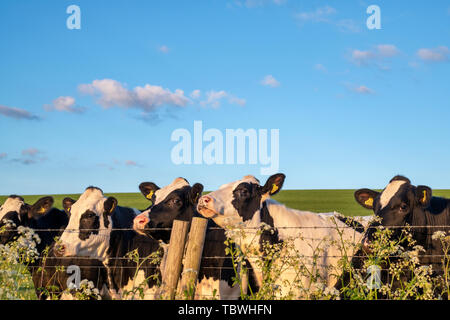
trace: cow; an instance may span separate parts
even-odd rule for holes
[[[53,242],[54,237],[58,235],[64,228],[68,222],[68,218],[65,212],[52,207],[54,201],[52,197],[43,197],[38,200],[32,205],[27,204],[22,197],[15,195],[10,195],[0,208],[0,227],[3,228],[0,238],[0,243],[5,244],[14,240],[18,237],[17,226],[28,227],[35,230],[40,239],[37,248],[38,252],[42,252],[42,250]]]
[[[37,235],[39,240],[35,239],[37,255],[35,261],[29,263],[27,266],[31,274],[37,297],[40,299],[47,299],[52,293],[54,296],[58,295],[67,288],[67,280],[69,276],[61,267],[67,267],[71,265],[76,265],[81,268],[80,278],[91,278],[96,279],[98,283],[103,276],[99,276],[102,272],[99,268],[98,262],[88,260],[70,259],[62,259],[53,257],[52,252],[56,237],[61,235],[69,220],[70,213],[67,209],[68,204],[76,201],[68,197],[63,200],[63,206],[66,210],[60,210],[52,207],[54,203],[54,199],[50,196],[40,198],[32,205],[25,203],[24,198],[16,195],[10,195],[0,209],[0,223],[3,230],[0,236],[0,242],[4,245],[13,241],[19,236],[18,231],[18,226],[27,227],[33,230]]]
[[[442,261],[443,250],[441,241],[432,235],[438,231],[448,232],[450,229],[450,200],[444,198],[432,196],[432,188],[422,185],[414,186],[409,179],[401,175],[397,175],[391,179],[385,189],[381,192],[365,188],[356,190],[354,194],[356,200],[362,207],[372,210],[381,221],[373,225],[368,231],[364,241],[366,249],[373,239],[377,226],[383,226],[393,231],[393,237],[399,239],[406,229],[410,226],[412,237],[416,245],[422,246],[426,252],[420,252],[419,259],[421,265],[431,265],[435,274],[442,274]],[[409,244],[404,244],[405,248],[409,248]]]
[[[55,248],[54,252],[57,257],[65,257],[93,259],[101,262],[106,270],[106,279],[101,290],[102,298],[120,299],[125,298],[139,298],[138,291],[143,288],[146,298],[153,298],[158,290],[158,284],[161,278],[157,263],[148,257],[159,248],[159,242],[151,238],[137,234],[132,228],[134,219],[139,211],[132,208],[120,207],[116,198],[112,197],[105,197],[101,189],[92,186],[87,188],[75,203],[67,203],[67,210],[70,210],[71,216],[68,224]],[[138,252],[138,260],[133,260],[129,253],[134,251]]]
[[[183,178],[177,178],[167,186],[160,188],[153,182],[142,182],[139,187],[143,195],[152,202],[151,206],[135,218],[133,227],[136,232],[161,241],[163,245],[168,245],[170,238],[170,233],[174,220],[191,221],[193,217],[201,217],[196,210],[197,202],[203,191],[203,185],[196,183],[191,187],[188,181]],[[216,225],[213,221],[209,219],[207,227],[197,285],[195,292],[195,299],[208,299],[212,298],[232,300],[240,298],[240,286],[233,286],[233,277],[236,276],[230,257],[226,257],[226,238],[224,230]]]
[[[363,234],[346,225],[333,213],[319,214],[307,211],[302,211],[289,208],[269,198],[281,190],[286,176],[280,173],[270,176],[264,185],[260,185],[259,180],[250,174],[239,180],[223,185],[219,189],[201,197],[197,206],[198,212],[205,217],[211,219],[218,225],[223,228],[234,230],[231,235],[244,253],[250,255],[256,251],[256,257],[249,259],[259,286],[263,286],[263,268],[257,259],[264,256],[268,244],[276,249],[279,244],[293,243],[295,255],[302,257],[300,262],[305,266],[308,272],[314,273],[314,268],[318,272],[325,285],[331,289],[338,280],[333,273],[340,270],[331,270],[339,261],[343,253],[341,247],[338,243],[343,245],[349,260],[356,247],[352,245],[360,242]],[[285,296],[291,294],[298,298],[305,298],[304,294],[300,287],[308,287],[311,283],[311,278],[300,274],[295,270],[299,265],[292,265],[280,274],[275,284],[280,289],[275,292],[275,296]],[[272,267],[281,267],[283,261],[272,261]],[[320,248],[317,261],[313,261],[316,251]]]

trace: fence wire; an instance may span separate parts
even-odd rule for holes
[[[125,256],[107,257],[108,262],[108,266],[102,265],[84,265],[80,262],[77,266],[83,271],[97,271],[96,288],[108,282],[107,277],[103,279],[102,271],[107,273],[107,268],[120,271],[122,276],[124,271],[140,270],[158,272],[159,266],[137,266],[149,257],[139,257],[137,263],[132,261],[129,256]],[[37,264],[29,266],[30,272],[37,274],[46,268],[50,269],[60,267],[57,265],[42,265],[46,262],[62,262],[64,266],[67,266],[66,262],[81,261],[95,261],[100,262],[104,261],[105,257],[95,256],[40,256],[36,258]],[[48,232],[63,234],[62,233],[100,232],[95,237],[109,237],[111,232],[121,232],[136,231],[132,228],[123,228],[103,229],[94,228],[90,229],[31,229],[35,232],[43,233]],[[224,271],[236,271],[233,266],[213,266],[203,265],[203,262],[224,261],[232,261],[234,257],[228,256],[201,256],[201,270],[206,271],[216,271],[220,280]],[[372,229],[404,229],[408,230],[421,229],[425,229],[431,232],[436,229],[445,230],[449,230],[450,226],[442,225],[399,226],[385,227],[379,225],[375,226],[364,226],[365,231]],[[270,229],[288,230],[296,229],[300,232],[304,229],[308,230],[331,229],[340,230],[347,229],[351,229],[357,232],[354,226],[347,225],[343,226],[277,226]],[[226,229],[219,227],[209,227],[207,231],[231,231],[262,230],[261,227],[254,227],[242,226],[242,227]],[[348,256],[342,255],[336,255],[322,254],[318,253],[313,255],[299,255],[295,258],[313,259],[330,258],[342,258]],[[147,235],[139,235],[154,240],[150,235],[152,232],[165,231],[171,232],[173,228],[163,228],[147,228],[144,230]],[[443,259],[449,256],[445,254],[419,254],[423,258],[436,258]],[[50,282],[54,284],[60,283],[62,280],[55,276],[50,278]],[[198,294],[197,296],[206,299],[214,298],[216,296],[205,294]],[[366,258],[364,254],[352,255],[351,258]],[[320,240],[322,239],[313,237],[303,238],[302,236],[301,240]],[[262,258],[259,256],[246,256],[246,260]],[[392,258],[402,258],[401,253],[388,256]],[[115,266],[114,261],[123,262],[127,262],[128,265],[120,264]],[[355,271],[366,271],[366,268],[354,268]],[[316,266],[321,267],[330,267],[327,265],[317,263]],[[389,268],[380,268],[379,271],[389,271]],[[16,232],[14,228],[3,232]],[[138,245],[145,245],[147,241],[141,241]],[[61,270],[55,273],[63,273],[65,272]],[[360,222],[355,220],[348,223]],[[120,282],[120,287],[124,284]],[[249,267],[250,272],[253,269]]]

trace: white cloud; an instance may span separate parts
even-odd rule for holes
[[[376,45],[378,55],[382,57],[391,57],[395,56],[400,53],[400,52],[396,46],[395,45],[387,44]]]
[[[169,106],[184,107],[191,101],[184,94],[184,90],[178,89],[173,92],[160,86],[146,84],[142,87],[138,86],[131,90],[126,88],[118,81],[110,79],[103,79],[101,80],[95,80],[89,84],[82,84],[78,86],[80,92],[90,95],[98,97],[98,103],[105,108],[109,108],[115,106],[127,108],[137,108],[149,112],[153,111],[158,107],[166,105]]]
[[[350,19],[342,19],[335,22],[335,24],[338,28],[340,31],[345,32],[357,33],[361,31],[361,28],[354,20]]]
[[[308,23],[326,23],[335,26],[339,31],[343,32],[347,32],[356,33],[361,31],[361,27],[354,20],[350,19],[336,19],[337,10],[330,6],[324,6],[316,9],[312,11],[306,11],[295,13],[294,18],[302,25]]]
[[[194,99],[198,99],[201,95],[201,91],[197,89],[195,90],[193,90],[190,95],[190,97]]]
[[[446,46],[442,46],[435,48],[431,49],[427,48],[422,48],[417,51],[417,56],[418,54],[419,58],[427,62],[444,62],[449,61],[450,51]]]
[[[0,105],[0,115],[7,117],[18,119],[33,120],[39,120],[40,118],[23,109],[13,107],[9,107],[2,105]]]
[[[39,154],[40,152],[41,154],[41,151],[35,148],[28,148],[30,149],[26,149],[22,151],[22,155],[26,156],[30,156],[33,157]]]
[[[275,87],[279,87],[280,85],[279,81],[278,81],[271,75],[266,75],[262,81],[261,79],[261,84],[265,86]]]
[[[205,106],[210,106],[214,108],[216,108],[220,107],[221,103],[222,100],[227,99],[229,104],[237,104],[241,106],[243,106],[246,104],[246,100],[235,96],[230,94],[223,90],[219,91],[216,91],[213,90],[206,92],[206,100],[200,102],[200,105]]]
[[[161,45],[163,46],[158,47],[158,51],[159,51],[166,54],[169,53],[170,49],[165,45]]]
[[[10,161],[20,163],[26,165],[37,164],[35,163],[41,162],[46,160],[48,159],[44,156],[42,151],[36,148],[28,148],[30,149],[25,149],[21,151],[22,157],[13,159]]]
[[[314,68],[319,71],[326,72],[327,72],[327,68],[323,65],[319,63],[315,65]]]
[[[370,50],[363,51],[356,49],[351,52],[351,61],[355,64],[359,66],[366,66],[371,64],[374,62],[378,63],[384,59],[393,57],[401,53],[395,45],[387,44],[382,44],[376,46]],[[386,66],[381,66],[382,70]]]
[[[61,96],[52,101],[52,105],[47,105],[49,104],[44,105],[44,109],[47,111],[56,111],[63,112],[78,113],[82,113],[86,110],[85,109],[84,107],[79,107],[75,106],[75,98],[74,98],[70,96]]]
[[[375,93],[374,90],[371,89],[363,85],[361,85],[361,86],[353,88],[353,92],[354,91],[361,94],[373,94]]]
[[[329,22],[329,16],[335,14],[337,10],[329,6],[323,6],[325,7],[320,7],[315,10],[316,11],[304,12],[300,12],[296,14],[295,13],[295,17],[298,21],[303,22]]]

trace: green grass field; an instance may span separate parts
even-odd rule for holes
[[[283,190],[273,198],[291,208],[316,212],[325,212],[336,211],[348,216],[361,215],[368,215],[372,213],[358,205],[354,199],[353,194],[355,190]],[[133,207],[139,209],[146,209],[149,203],[140,193],[113,193],[104,195],[109,196],[113,196],[117,198],[120,206]],[[62,199],[68,196],[74,199],[78,199],[79,194],[70,194],[66,195],[52,195],[55,200],[55,207],[62,209]],[[450,198],[450,190],[433,190],[433,195],[446,197]],[[29,195],[23,197],[27,203],[32,204],[43,195]],[[0,205],[4,202],[7,196],[0,196]]]

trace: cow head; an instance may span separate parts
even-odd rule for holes
[[[249,175],[240,180],[223,185],[217,190],[201,197],[198,204],[197,209],[200,214],[207,218],[212,218],[214,222],[223,228],[235,226],[240,223],[252,220],[256,213],[259,213],[265,200],[280,191],[284,183],[285,175],[280,173],[270,176],[262,187],[258,180],[253,176]]]
[[[105,258],[108,247],[112,226],[111,215],[114,211],[117,205],[117,200],[113,197],[105,197],[101,189],[94,187],[88,187],[76,202],[71,201],[67,198],[63,200],[63,206],[66,212],[70,212],[70,217],[69,222],[60,239],[60,242],[55,249],[55,254],[59,256],[86,256],[100,258]]]
[[[196,207],[198,200],[202,193],[204,185],[197,183],[191,187],[186,179],[182,178],[177,178],[170,184],[160,189],[156,184],[149,182],[141,183],[139,187],[142,193],[147,199],[151,201],[151,205],[148,209],[144,211],[134,219],[134,230],[140,234],[151,236],[158,240],[169,241],[170,237],[170,230],[162,230],[172,228],[173,220],[191,221],[196,211]],[[155,228],[161,228],[161,230],[151,230]]]
[[[52,207],[54,201],[52,197],[43,197],[38,200],[32,205],[26,204],[23,198],[15,195],[10,195],[0,208],[0,226],[1,230],[0,237],[0,244],[5,244],[13,240],[17,235],[17,227],[21,226],[28,227],[34,227],[38,219],[47,214]]]
[[[360,189],[356,191],[354,195],[357,202],[366,209],[370,209],[374,211],[375,215],[381,218],[381,225],[388,228],[393,227],[396,234],[401,231],[401,227],[407,224],[411,225],[414,223],[423,225],[424,221],[419,221],[424,215],[423,210],[429,206],[432,196],[432,190],[426,186],[413,186],[408,178],[401,176],[395,176],[381,193],[370,189]],[[375,230],[372,229],[369,232],[369,240]]]

